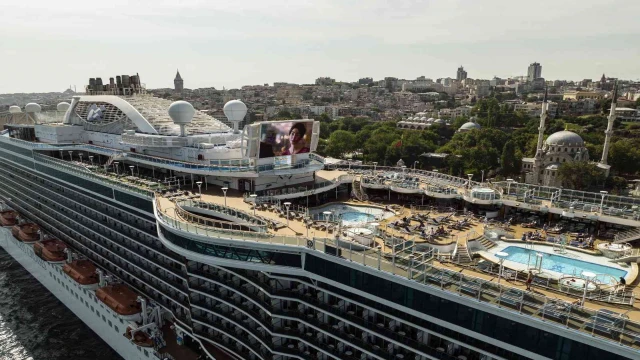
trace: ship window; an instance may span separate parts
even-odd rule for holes
[[[95,310],[93,306],[90,306],[92,312],[96,311]]]
[[[102,316],[103,322],[106,322],[106,318],[103,314]]]
[[[109,320],[107,321],[110,327],[114,326],[113,325],[111,321]]]
[[[144,353],[146,357],[149,357],[149,354],[147,350],[144,350]]]

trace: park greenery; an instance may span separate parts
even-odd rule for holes
[[[483,128],[464,132],[457,132],[460,126],[470,120],[462,117],[454,119],[450,126],[434,124],[425,130],[414,130],[398,129],[396,121],[372,122],[368,117],[344,117],[333,120],[324,114],[316,118],[321,124],[320,140],[317,151],[322,155],[338,158],[346,158],[390,166],[402,159],[407,166],[439,171],[458,176],[473,173],[479,179],[483,170],[486,178],[502,179],[511,177],[522,180],[520,171],[522,158],[535,156],[539,122],[539,118],[512,111],[508,105],[500,104],[495,97],[477,100],[471,114]],[[625,179],[632,179],[640,174],[640,124],[626,124],[616,121],[614,125],[614,135],[608,162],[612,167],[611,176],[605,180],[592,162],[563,163],[558,173],[567,187],[584,190],[593,190],[606,187],[614,192],[627,186]],[[592,161],[598,161],[602,155],[607,119],[603,114],[576,117],[548,118],[545,130],[545,138],[552,133],[566,129],[578,133],[584,140]],[[446,157],[428,155],[434,153],[447,154]],[[283,118],[291,114],[281,114]]]

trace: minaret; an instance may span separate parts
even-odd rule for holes
[[[545,88],[545,92],[542,104],[541,114],[540,115],[540,125],[538,129],[539,131],[535,159],[534,157],[533,176],[533,180],[534,184],[539,184],[540,170],[541,170],[543,153],[542,154],[544,133],[545,127],[545,123],[548,116],[547,112],[548,108],[547,98],[548,94],[546,86]]]
[[[183,90],[183,80],[180,75],[179,70],[177,70],[177,72],[176,76],[174,80],[174,88],[175,92],[182,92]]]
[[[611,137],[613,133],[613,125],[616,118],[615,112],[617,105],[618,89],[618,85],[616,80],[614,87],[611,106],[610,113],[608,117],[608,124],[607,128],[605,132],[605,139],[602,156],[600,163],[606,165],[607,163],[607,158],[611,143]]]

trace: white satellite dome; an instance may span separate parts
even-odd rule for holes
[[[9,112],[13,114],[17,113],[21,113],[22,111],[20,107],[15,105],[14,106],[10,106],[9,111]]]
[[[185,125],[190,123],[195,113],[195,109],[189,102],[183,101],[176,101],[169,106],[168,113],[171,118],[175,124],[181,125]]]
[[[228,120],[232,122],[239,122],[243,120],[246,115],[247,111],[247,107],[242,101],[238,100],[232,100],[224,104],[223,111]]]
[[[28,103],[25,107],[25,112],[30,113],[38,113],[41,111],[41,107],[39,104],[35,103]]]
[[[66,112],[70,106],[70,104],[66,102],[59,102],[61,103],[57,104],[57,111],[64,112]]]

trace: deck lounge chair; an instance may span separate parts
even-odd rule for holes
[[[549,302],[542,308],[539,315],[546,319],[550,318],[560,322],[566,322],[568,316],[567,314],[569,309],[568,304],[563,303],[559,302]]]
[[[464,292],[472,295],[475,297],[477,297],[481,291],[481,288],[482,284],[477,281],[474,280],[470,281],[462,281],[460,288],[461,292]]]
[[[619,325],[622,320],[614,321],[608,318],[596,315],[591,317],[584,325],[585,330],[597,332],[602,334],[606,334],[614,338],[617,338],[620,332],[620,328]]]
[[[447,273],[439,272],[437,273],[429,273],[424,276],[426,276],[426,280],[431,282],[433,283],[445,285],[451,284],[453,281],[452,277]]]
[[[502,305],[504,303],[514,307],[519,307],[521,303],[523,300],[524,293],[521,291],[513,289],[511,289],[501,294],[499,300]]]

